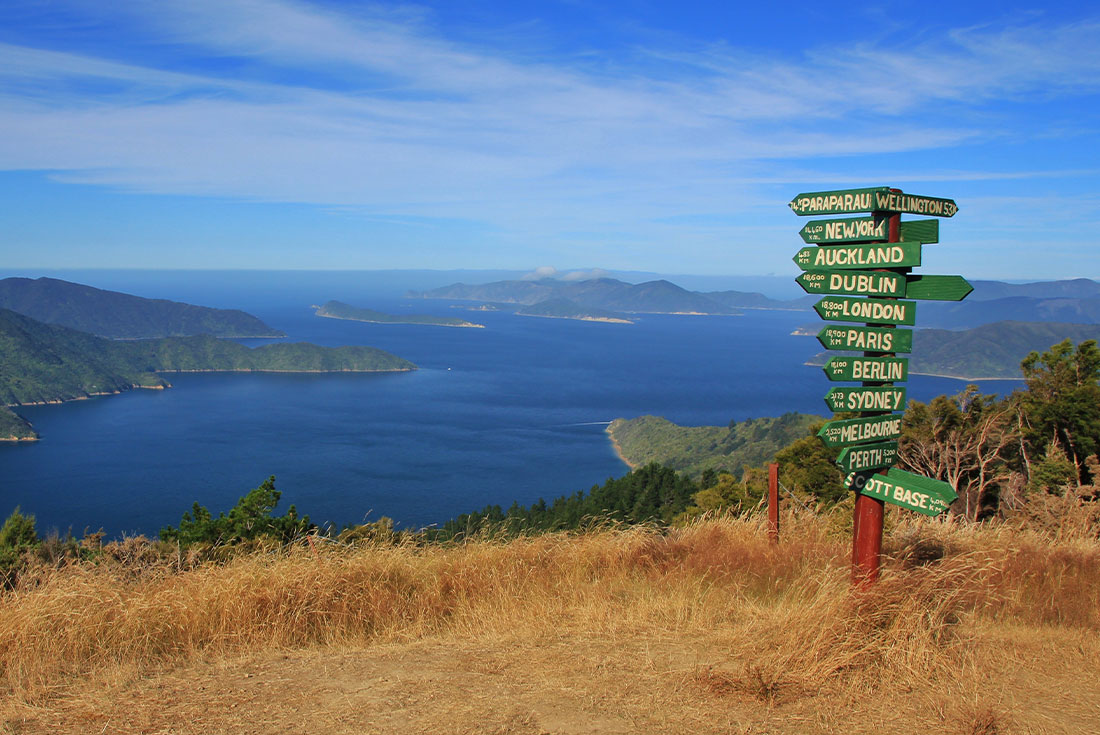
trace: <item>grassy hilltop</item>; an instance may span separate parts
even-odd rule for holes
[[[852,590],[848,581],[848,540],[829,517],[785,515],[782,545],[772,547],[755,519],[710,518],[667,532],[639,527],[427,546],[380,535],[348,546],[319,541],[247,553],[215,566],[148,554],[141,539],[105,546],[97,562],[46,570],[0,598],[0,732],[287,732],[308,721],[324,731],[409,733],[754,732],[805,734],[845,732],[935,733],[1089,732],[1100,698],[1088,675],[1100,657],[1100,543],[1095,539],[1042,536],[1008,528],[960,527],[913,520],[891,510],[885,578],[871,591]]]

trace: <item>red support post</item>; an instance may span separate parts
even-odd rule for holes
[[[866,475],[856,475],[856,494],[853,521],[852,576],[853,583],[861,585],[872,584],[878,580],[880,571],[884,510],[884,501],[867,496],[859,492]],[[891,214],[888,223],[888,242],[900,242],[900,214]],[[876,415],[864,411],[861,416]],[[900,189],[891,190],[900,193]]]
[[[769,492],[768,499],[768,534],[770,542],[777,545],[779,541],[779,502],[778,491],[779,487],[778,472],[779,465],[776,463],[770,463],[768,469]]]

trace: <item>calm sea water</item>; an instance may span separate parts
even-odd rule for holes
[[[215,512],[230,508],[240,496],[272,474],[283,495],[280,510],[292,503],[315,521],[339,525],[390,516],[406,528],[433,524],[489,504],[527,503],[589,488],[628,470],[616,457],[605,434],[607,421],[653,413],[682,424],[715,425],[794,410],[822,414],[828,383],[819,370],[802,364],[820,349],[814,339],[789,335],[796,326],[817,321],[814,313],[750,311],[739,317],[641,316],[635,325],[613,325],[459,310],[447,302],[402,299],[404,288],[425,285],[342,275],[195,274],[144,276],[116,274],[82,282],[141,294],[248,310],[300,342],[374,345],[414,361],[421,370],[399,374],[169,374],[172,390],[143,391],[58,405],[20,408],[43,437],[39,443],[0,447],[0,514],[17,506],[36,515],[40,529],[80,532],[102,528],[110,534],[154,533],[198,501]],[[316,318],[308,305],[331,299],[389,312],[457,315],[486,325],[486,329],[371,324]],[[909,397],[921,400],[961,390],[965,382],[915,375],[909,382]],[[1002,381],[982,384],[987,392],[1008,392],[1017,384]]]

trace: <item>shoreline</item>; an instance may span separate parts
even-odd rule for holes
[[[632,463],[626,458],[618,441],[615,437],[613,428],[617,419],[609,424],[605,431],[609,438],[614,452],[619,459],[632,471],[637,469],[638,465]]]
[[[370,370],[362,369],[288,370],[243,368],[219,369],[165,370],[155,371],[157,375],[168,373],[298,373],[312,374],[333,373],[377,373],[410,372],[417,371],[418,367],[400,368]],[[10,408],[25,406],[59,405],[70,402],[88,400],[93,398],[117,395],[133,390],[165,390],[173,387],[170,382],[163,385],[147,385],[133,384],[128,389],[94,392],[72,397],[47,400],[1,404],[5,407]]]
[[[190,335],[166,335],[162,337],[104,337],[104,339],[117,342],[127,342],[164,339],[181,338],[196,336],[204,336],[201,334],[194,334]],[[285,339],[290,336],[285,333],[277,335],[208,335],[218,339]]]
[[[263,373],[298,373],[311,374],[334,373],[378,373],[401,372],[411,372],[420,369],[416,366],[409,368],[367,369],[355,369],[351,368],[337,369],[272,369],[250,368],[202,369],[168,369],[155,371],[157,374],[168,373],[211,373],[215,372],[226,373],[258,372]]]
[[[582,321],[602,323],[627,324],[634,324],[635,322],[631,320],[625,319],[605,317],[581,316],[564,316],[522,313],[518,311],[514,313],[519,316],[539,318],[558,319]]]

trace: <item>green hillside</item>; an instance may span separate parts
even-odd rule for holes
[[[0,353],[4,358],[0,365],[0,403],[5,405],[64,401],[91,395],[120,392],[137,386],[164,387],[167,383],[144,368],[121,356],[117,348],[132,346],[127,343],[115,342],[64,327],[46,324],[6,309],[0,309]]]
[[[935,329],[918,330],[914,336],[914,350],[911,370],[922,373],[977,378],[990,377],[1021,378],[1020,360],[1031,351],[1043,351],[1068,338],[1076,342],[1092,339],[1100,339],[1100,324],[1072,324],[1053,322],[1000,321],[964,331],[954,331]]]
[[[195,371],[375,372],[416,370],[413,363],[376,348],[361,346],[323,347],[307,343],[279,343],[250,348],[235,342],[204,335],[151,340],[113,341],[67,328],[43,323],[9,310],[0,310],[0,406],[61,401],[120,392],[138,387],[163,388],[169,385],[157,372]],[[8,419],[0,428],[12,425],[14,431],[19,426]]]
[[[0,441],[32,440],[38,438],[36,434],[29,423],[6,407],[0,406]]]
[[[732,422],[727,426],[680,426],[660,417],[652,416],[614,420],[608,430],[622,457],[632,466],[640,466],[655,462],[691,476],[698,476],[707,470],[724,471],[739,475],[745,465],[757,465],[767,461],[779,450],[807,435],[812,425],[825,420],[818,416],[789,412],[779,417],[757,418],[739,422]]]
[[[1021,378],[1020,360],[1031,351],[1044,351],[1067,338],[1077,342],[1092,339],[1100,339],[1100,324],[1072,324],[1052,322],[1001,321],[965,330],[919,329],[915,331],[913,352],[910,358],[910,372],[968,379],[995,378]],[[823,352],[814,356],[807,364],[823,365],[830,356],[843,353]]]
[[[271,328],[256,317],[239,310],[217,309],[161,299],[150,299],[61,280],[43,277],[38,279],[10,278],[0,280],[0,307],[12,310],[42,322],[64,326],[84,332],[114,339],[133,339],[206,334],[222,337],[286,337],[285,333]]]
[[[413,363],[376,348],[363,346],[322,347],[309,343],[278,343],[249,348],[236,342],[201,335],[192,337],[177,337],[112,344],[113,353],[125,364],[152,372],[191,371],[352,372],[403,371],[417,369]]]

